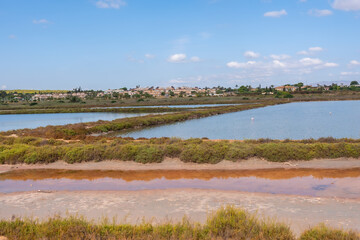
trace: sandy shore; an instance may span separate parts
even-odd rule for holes
[[[29,217],[45,219],[58,213],[63,216],[79,214],[96,221],[104,217],[112,219],[116,216],[117,222],[139,223],[144,219],[155,223],[169,221],[180,221],[185,214],[192,220],[204,223],[208,214],[222,206],[228,204],[244,208],[252,212],[257,212],[260,216],[274,218],[290,225],[293,231],[298,234],[308,228],[321,222],[334,227],[348,228],[360,231],[360,199],[352,199],[321,198],[298,196],[265,194],[257,193],[249,193],[232,191],[177,189],[179,190],[158,190],[103,192],[80,191],[74,192],[30,192],[6,194],[0,194],[0,218],[5,219],[10,219],[14,216]]]
[[[225,170],[260,169],[283,168],[314,168],[312,169],[323,168],[329,169],[334,168],[340,169],[351,168],[360,168],[360,159],[343,158],[335,159],[316,159],[308,161],[290,161],[282,163],[268,161],[256,158],[235,162],[227,161],[223,161],[217,164],[207,164],[185,163],[177,159],[166,158],[162,163],[141,164],[141,163],[111,160],[98,162],[92,162],[69,164],[63,161],[59,161],[51,164],[37,164],[29,165],[25,164],[9,165],[0,165],[0,173],[16,169],[54,169],[89,170]]]

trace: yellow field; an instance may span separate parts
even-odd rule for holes
[[[14,90],[6,90],[6,93],[14,93],[14,92],[26,94],[27,93],[31,94],[38,93],[66,93],[70,90],[28,90],[20,89],[16,89]]]

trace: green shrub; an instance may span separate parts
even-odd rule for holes
[[[139,147],[135,158],[135,161],[141,163],[158,163],[162,162],[164,156],[164,152],[157,146],[152,145],[146,146],[147,145]]]
[[[323,224],[314,227],[302,233],[300,237],[300,240],[315,240],[319,239],[330,240],[360,240],[360,235],[352,231],[346,231],[338,229],[335,229],[327,227]]]
[[[295,238],[289,228],[289,227],[283,224],[271,222],[261,222],[253,215],[244,210],[228,206],[218,210],[212,217],[208,218],[207,222],[205,226],[208,230],[209,234],[212,239],[272,239],[295,239]]]
[[[265,221],[260,221],[254,216],[243,210],[232,207],[227,207],[221,209],[208,218],[207,222],[204,226],[197,223],[191,223],[186,217],[179,223],[166,223],[155,225],[146,222],[136,225],[125,224],[117,225],[106,220],[102,223],[96,224],[87,221],[83,218],[79,217],[71,217],[65,218],[55,217],[51,218],[44,222],[36,220],[25,219],[4,220],[0,221],[0,236],[5,236],[11,239],[97,239],[159,239],[163,240],[174,239],[200,240],[221,239],[254,239],[263,240],[267,239],[290,240],[295,239],[287,226],[282,224]]]

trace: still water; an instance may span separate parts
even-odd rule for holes
[[[352,169],[271,169],[249,170],[165,170],[139,171],[105,171],[93,170],[85,171],[63,170],[52,170],[48,169],[36,170],[18,170],[0,174],[0,192],[4,193],[28,191],[62,191],[60,190],[73,191],[83,190],[90,191],[119,191],[124,190],[129,191],[159,189],[177,189],[181,188],[226,190],[278,194],[286,194],[325,197],[360,198],[360,169],[356,168]]]
[[[95,107],[92,109],[108,109],[125,108],[163,108],[194,108],[213,107],[229,106],[240,105],[245,105],[243,104],[202,104],[198,105],[166,105],[148,106],[133,106],[115,107]]]
[[[147,115],[147,114],[109,113],[105,113],[64,113],[42,114],[20,114],[4,115],[0,115],[0,131],[17,130],[15,129],[31,128],[44,127],[48,125],[62,125],[78,123],[85,122],[91,122],[101,120],[106,120],[110,121],[116,119],[131,117]]]
[[[131,137],[137,138],[142,137],[148,138],[157,137],[178,137],[186,139],[191,138],[199,138],[206,137],[210,139],[257,139],[261,138],[282,139],[301,139],[326,137],[345,138],[360,138],[360,101],[328,101],[326,102],[301,102],[278,105],[232,113],[225,114],[201,119],[197,119],[179,123],[119,134],[116,136]]]

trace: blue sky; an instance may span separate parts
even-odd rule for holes
[[[129,0],[0,0],[0,88],[5,89],[71,89],[78,86],[88,89],[101,89],[142,86],[232,86],[239,85],[266,86],[300,82],[310,83],[360,80],[360,0],[173,0],[169,1]]]

